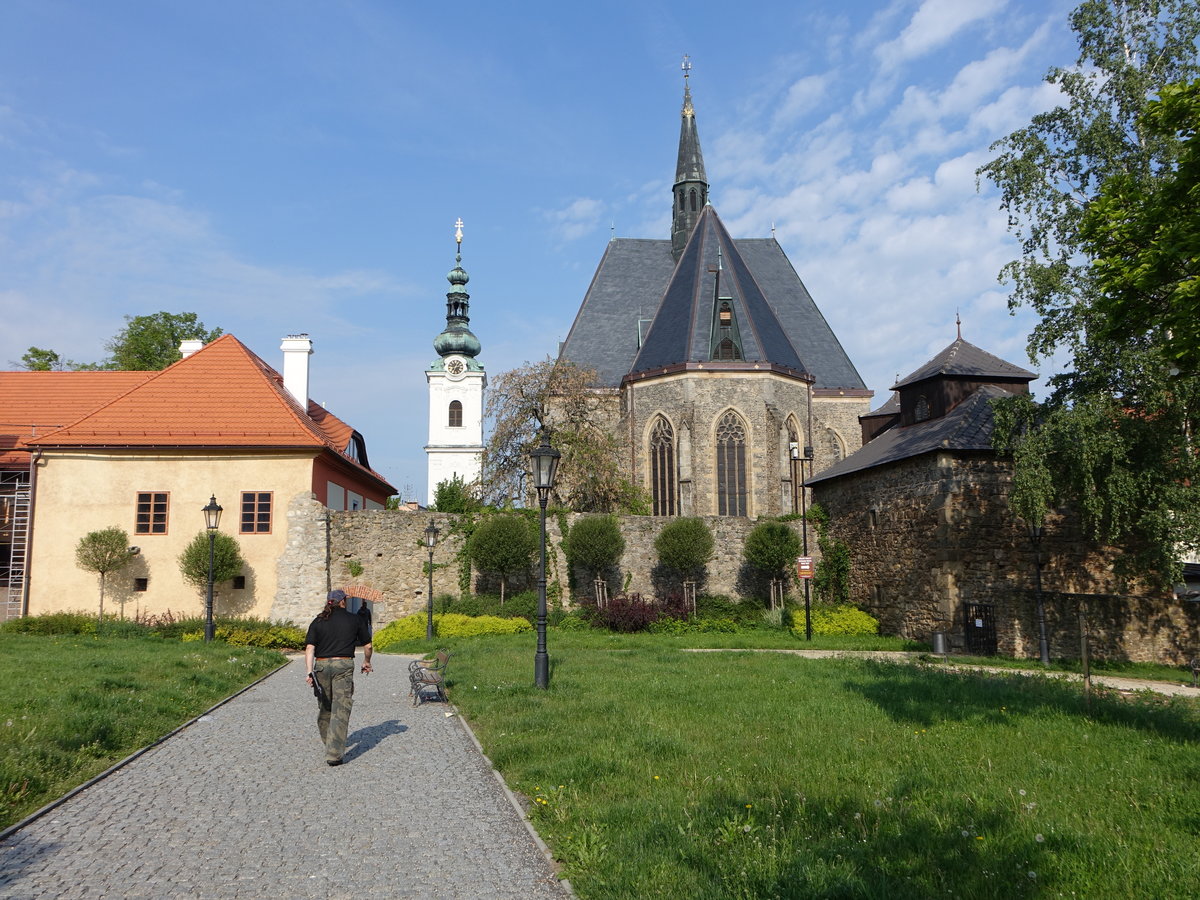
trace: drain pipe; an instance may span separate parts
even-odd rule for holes
[[[28,616],[30,589],[34,515],[35,507],[38,465],[44,452],[39,448],[31,455],[29,479],[29,495],[25,541],[25,558],[24,581],[22,593],[21,616]]]

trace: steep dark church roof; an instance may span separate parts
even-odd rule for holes
[[[601,385],[617,388],[623,379],[673,366],[714,361],[763,363],[813,379],[815,389],[866,391],[866,386],[775,238],[733,240],[711,206],[690,92],[685,83],[677,171],[673,191],[672,240],[613,239],[607,247],[560,353],[560,358],[597,371]]]

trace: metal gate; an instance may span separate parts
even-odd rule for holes
[[[967,655],[990,656],[997,654],[997,642],[993,604],[973,603],[964,603],[964,648]]]

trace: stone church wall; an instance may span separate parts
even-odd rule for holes
[[[832,532],[849,545],[851,553],[851,600],[880,619],[882,631],[926,641],[935,630],[949,633],[952,643],[962,644],[964,603],[993,604],[999,653],[1020,656],[1037,656],[1038,641],[1033,588],[1035,572],[1033,550],[1023,523],[1009,512],[1007,500],[1011,477],[1008,465],[989,454],[963,455],[944,453],[926,455],[814,486],[814,499],[829,512]],[[1076,519],[1057,515],[1048,519],[1042,544],[1043,583],[1051,657],[1080,656],[1078,606],[1086,602],[1092,652],[1101,657],[1181,662],[1200,652],[1200,604],[1185,604],[1114,576],[1111,564],[1115,552],[1084,540]]]
[[[635,464],[632,476],[649,493],[648,444],[653,421],[660,414],[667,418],[675,432],[681,515],[709,516],[717,512],[715,455],[717,421],[729,410],[737,411],[748,429],[746,462],[749,514],[756,517],[778,515],[792,511],[783,498],[790,496],[784,485],[790,485],[787,440],[787,422],[794,419],[802,433],[808,419],[808,386],[803,382],[764,372],[693,370],[637,382],[626,387],[621,440],[633,444]]]

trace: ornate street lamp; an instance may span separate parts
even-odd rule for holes
[[[540,557],[537,632],[537,648],[535,656],[535,686],[544,689],[548,687],[549,677],[548,655],[546,648],[546,620],[547,616],[546,579],[546,512],[550,492],[553,485],[561,453],[551,447],[543,429],[541,445],[530,453],[532,464],[532,471],[540,506]]]
[[[426,640],[433,640],[433,564],[434,552],[440,532],[432,518],[424,531],[425,542],[429,555]]]
[[[1041,663],[1048,666],[1050,662],[1048,648],[1042,578],[1041,542],[1044,534],[1044,526],[1040,523],[1027,522],[1027,531],[1034,553],[1036,608],[1036,613],[1039,635],[1039,646]]]
[[[214,562],[215,554],[215,538],[223,509],[217,502],[214,494],[210,499],[209,504],[202,508],[209,540],[209,558],[206,599],[206,609],[205,642],[213,641],[215,631],[213,619]]]
[[[813,446],[804,446],[804,456],[799,458],[800,474],[800,490],[802,525],[802,552],[805,557],[809,556],[806,492],[806,479],[805,462],[811,463],[813,456]],[[805,612],[805,625],[806,641],[812,641],[812,633],[810,585],[811,578],[804,578]],[[798,451],[796,444],[792,444],[793,459],[797,457]]]

